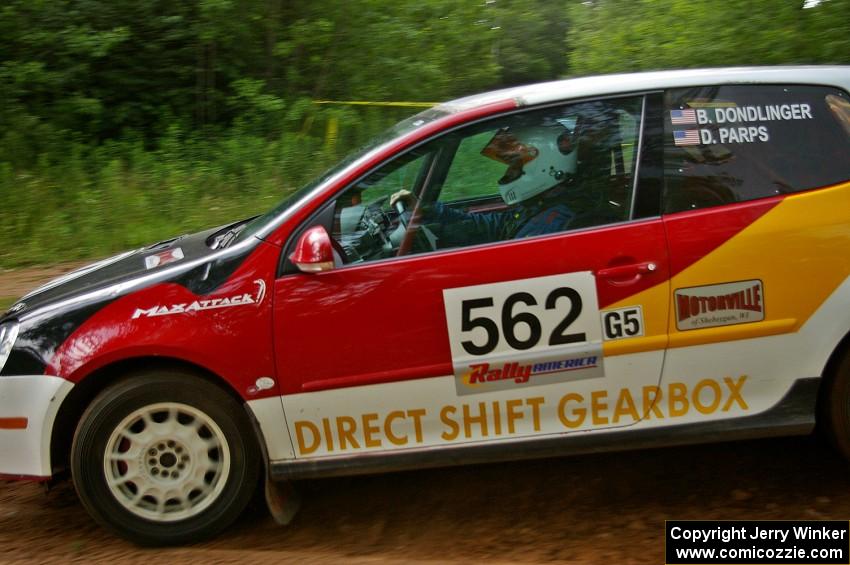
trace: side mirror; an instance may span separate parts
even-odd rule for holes
[[[297,241],[294,252],[289,257],[290,261],[301,271],[307,273],[325,272],[334,269],[333,249],[331,239],[324,227],[320,226],[315,226],[306,230]]]

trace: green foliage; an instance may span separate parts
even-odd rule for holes
[[[558,78],[565,75],[675,67],[824,62],[847,63],[850,56],[850,0],[823,0],[804,10],[802,0],[732,2],[671,0],[476,0],[468,3],[451,0],[288,0],[5,0],[0,11],[0,267],[102,255],[263,211],[325,167],[414,109],[315,104],[321,100],[438,101],[492,88]]]
[[[291,191],[330,164],[329,159],[322,151],[322,140],[297,134],[284,134],[274,140],[238,134],[226,135],[212,142],[186,134],[175,127],[165,135],[157,149],[147,151],[141,142],[115,142],[94,146],[74,144],[59,158],[43,157],[36,168],[36,173],[16,171],[7,163],[0,163],[0,208],[4,211],[0,231],[0,268],[101,256],[150,243],[167,236],[214,226],[264,212]]]
[[[502,0],[489,5],[491,13],[490,17],[496,36],[493,47],[494,55],[500,70],[500,84],[507,86],[557,78],[567,73],[567,63],[565,38],[569,26],[564,3],[547,0]]]
[[[570,46],[569,67],[574,74],[633,71],[653,69],[806,63],[850,63],[850,0],[825,0],[805,9],[803,1],[693,2],[686,0],[591,0],[571,3],[567,14],[572,24],[568,38]]]

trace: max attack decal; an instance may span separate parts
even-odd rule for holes
[[[676,321],[678,330],[687,330],[760,321],[764,319],[763,286],[760,280],[751,280],[729,283],[680,289],[675,290]]]
[[[133,314],[132,319],[143,317],[153,317],[193,312],[262,303],[266,291],[266,284],[261,278],[254,281],[258,288],[256,295],[244,293],[222,298],[198,300],[188,303],[180,303],[168,305],[159,305],[144,309],[138,307]]]

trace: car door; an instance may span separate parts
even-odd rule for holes
[[[671,253],[671,294],[670,347],[664,369],[664,388],[675,392],[670,404],[683,414],[683,421],[729,418],[762,412],[779,403],[799,381],[820,376],[833,349],[847,329],[838,313],[846,311],[845,293],[836,292],[849,276],[847,224],[850,219],[850,153],[848,149],[850,110],[847,94],[835,88],[799,85],[729,85],[676,89],[665,93],[665,225]]]
[[[449,133],[394,159],[341,192],[305,225],[324,225],[332,236],[340,261],[334,270],[302,274],[291,267],[275,282],[275,354],[289,431],[299,458],[513,440],[630,425],[640,420],[656,400],[667,336],[669,266],[663,225],[657,214],[658,187],[650,182],[636,190],[645,100],[639,96],[562,105],[488,120]],[[557,133],[559,148],[550,170],[556,186],[540,197],[563,199],[554,212],[537,213],[536,204],[508,207],[497,188],[507,166],[485,156],[496,135],[533,127]],[[390,202],[403,190],[419,198],[414,209],[399,213]],[[524,213],[533,219],[511,234],[510,225]],[[474,228],[485,224],[500,226],[500,230]],[[521,174],[532,174],[533,159]],[[554,230],[546,222],[565,221]]]

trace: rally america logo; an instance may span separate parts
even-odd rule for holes
[[[254,281],[257,286],[257,291],[255,295],[244,293],[222,298],[196,300],[190,303],[185,302],[168,305],[159,305],[148,308],[137,308],[133,314],[132,319],[143,317],[154,317],[194,312],[255,304],[259,304],[263,301],[266,291],[266,283],[261,278]]]
[[[566,359],[548,362],[529,364],[522,364],[514,362],[505,363],[501,367],[487,363],[477,363],[469,365],[470,371],[465,375],[464,382],[469,385],[482,384],[488,382],[504,380],[512,380],[519,384],[528,382],[532,376],[563,372],[598,367],[598,356],[584,356],[583,357]]]
[[[524,356],[524,359],[502,363],[482,362],[461,365],[455,367],[456,392],[461,395],[512,389],[519,387],[531,386],[573,381],[604,376],[600,350],[580,352],[565,356],[561,355],[542,359],[530,360],[539,355]]]
[[[680,289],[675,290],[676,317],[677,329],[684,330],[722,326],[760,321],[764,320],[764,292],[761,280],[748,280],[744,281]]]

